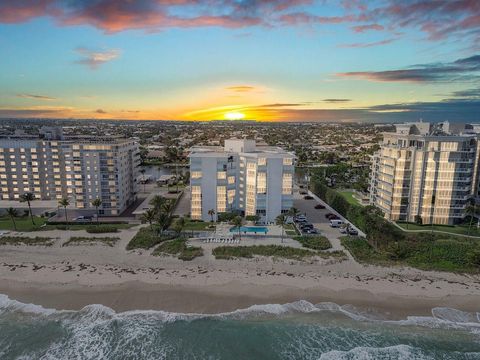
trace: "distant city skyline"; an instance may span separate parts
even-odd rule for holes
[[[449,1],[445,0],[407,1],[376,0],[372,1],[350,0],[337,1],[289,0],[158,0],[154,1],[98,0],[76,2],[56,0],[2,0],[0,6],[0,118],[65,118],[153,120],[236,120],[249,119],[263,121],[416,121],[480,121],[480,2],[468,0]]]

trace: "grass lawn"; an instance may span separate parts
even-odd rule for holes
[[[476,273],[480,272],[480,242],[476,240],[443,234],[436,233],[432,238],[432,234],[412,234],[404,240],[390,244],[386,249],[376,250],[365,240],[357,237],[346,236],[341,238],[342,245],[344,245],[359,262],[364,263],[384,265],[406,265],[425,270],[433,270],[455,272],[461,272]]]
[[[120,240],[120,238],[116,237],[70,237],[70,239],[61,246],[80,245],[93,245],[97,243],[100,243],[113,247],[118,240]]]
[[[1,236],[0,239],[0,245],[38,245],[51,246],[53,243],[53,239],[45,237],[36,237],[30,238],[32,237],[18,236]]]
[[[433,225],[433,227],[431,225],[420,225],[413,223],[405,223],[399,222],[398,225],[404,229],[409,230],[419,230],[430,231],[433,229],[433,231],[441,231],[450,233],[455,234],[476,236],[480,237],[480,230],[476,226],[475,221],[472,225],[471,230],[469,235],[469,230],[468,225],[457,225],[453,226],[443,225]]]
[[[15,222],[17,227],[17,230],[21,232],[30,231],[42,230],[41,226],[46,223],[46,218],[42,218],[40,217],[34,216],[35,226],[33,225],[29,216],[25,216],[23,217],[19,217],[15,218]],[[14,231],[13,221],[8,217],[2,216],[0,219],[0,230],[9,230]]]
[[[215,223],[210,222],[198,221],[194,221],[186,219],[185,224],[185,226],[183,230],[188,231],[214,231],[215,229]]]
[[[337,192],[343,196],[348,203],[352,205],[356,205],[361,206],[360,202],[356,199],[353,197],[354,191],[350,190],[342,190]]]
[[[285,234],[288,236],[292,236],[299,235],[293,224],[286,224],[284,227],[285,231]]]
[[[97,228],[100,232],[104,232],[102,229],[107,229],[108,227],[112,231],[104,231],[107,232],[117,232],[118,230],[132,228],[130,227],[139,226],[136,224],[103,224],[101,223],[97,225],[94,221],[93,223],[79,224],[69,224],[68,226],[61,224],[56,225],[54,224],[49,224],[42,228],[42,230],[66,230],[66,229],[74,231],[81,230],[86,230],[91,229],[92,234]]]

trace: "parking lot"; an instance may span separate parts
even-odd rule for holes
[[[331,213],[331,211],[327,209],[315,209],[315,205],[320,204],[315,199],[307,200],[304,199],[304,195],[299,194],[298,189],[295,189],[294,196],[294,207],[298,209],[300,213],[305,214],[308,221],[313,224],[315,228],[319,230],[321,234],[325,236],[329,239],[332,244],[332,250],[344,250],[340,242],[340,237],[345,235],[340,232],[340,228],[332,228],[330,225],[330,221],[324,216],[328,213]]]

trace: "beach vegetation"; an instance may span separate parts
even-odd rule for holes
[[[375,249],[373,246],[363,239],[358,237],[347,236],[341,238],[342,245],[349,250],[356,260],[362,263],[385,265],[406,265],[425,270],[431,270],[457,272],[467,272],[469,273],[480,272],[480,242],[467,238],[461,238],[452,236],[445,234],[431,234],[421,233],[419,234],[409,234],[404,240],[394,242],[385,247]]]
[[[119,228],[117,225],[109,225],[103,224],[105,225],[98,225],[94,226],[92,225],[88,226],[85,228],[86,232],[91,233],[114,233],[118,232]]]
[[[250,258],[257,256],[269,256],[289,259],[302,260],[316,256],[316,252],[305,249],[276,245],[257,245],[253,246],[222,246],[214,248],[212,252],[216,259]]]
[[[190,261],[196,257],[203,256],[203,249],[200,247],[188,246],[186,238],[181,237],[173,240],[166,241],[162,243],[156,248],[152,254],[156,256],[161,256],[166,255],[177,256],[179,260]]]
[[[120,240],[120,238],[116,237],[70,237],[70,239],[61,246],[80,245],[84,244],[89,245],[93,245],[99,243],[112,247],[114,246],[116,242]]]
[[[174,237],[174,235],[165,234],[161,234],[157,230],[155,224],[153,231],[149,227],[145,227],[141,228],[133,238],[129,242],[126,247],[127,250],[140,249],[150,249],[156,245],[168,240],[172,240]]]
[[[0,245],[36,245],[51,246],[53,243],[53,239],[46,237],[40,237],[12,236],[1,236],[0,239]]]
[[[303,247],[315,250],[327,250],[331,248],[332,246],[329,240],[324,236],[318,235],[314,235],[316,236],[297,236],[293,237],[293,239],[301,243]]]

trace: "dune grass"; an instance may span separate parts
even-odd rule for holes
[[[53,239],[46,237],[37,237],[15,236],[1,236],[0,239],[0,245],[36,245],[51,246],[53,243]]]
[[[61,246],[80,245],[93,245],[99,243],[112,247],[114,246],[116,242],[120,240],[120,238],[116,237],[70,237],[70,239]]]
[[[177,256],[181,260],[188,261],[192,260],[196,257],[203,256],[203,249],[200,247],[187,246],[185,238],[178,238],[173,240],[172,240],[161,243],[154,251],[151,255],[160,256],[168,255]]]
[[[301,243],[303,247],[315,250],[327,250],[331,248],[332,246],[329,240],[324,236],[318,235],[314,235],[316,236],[297,236],[293,237],[293,239]]]

